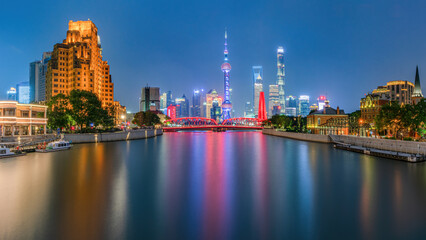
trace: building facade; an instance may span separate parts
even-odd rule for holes
[[[103,107],[105,107],[113,105],[114,93],[114,85],[111,78],[108,62],[103,60],[102,55],[102,51],[100,38],[98,34],[98,29],[92,21],[85,21],[69,22],[69,27],[66,38],[62,43],[55,44],[47,69],[46,78],[46,100],[50,100],[51,97],[61,93],[67,95],[73,90],[83,90],[91,92],[97,95],[101,102]]]
[[[386,104],[390,102],[390,97],[388,93],[386,92],[382,92],[380,93],[376,91],[375,93],[371,93],[366,95],[365,97],[361,99],[360,104],[361,117],[360,118],[362,122],[366,124],[370,124],[373,128],[374,126],[374,120],[375,118],[380,112],[381,107]]]
[[[342,135],[348,135],[348,115],[344,114],[344,110],[340,110],[338,106],[336,109],[334,109],[328,106],[324,106],[322,110],[318,110],[312,113],[307,116],[307,127],[310,132],[314,134],[321,134],[325,135],[329,134]]]
[[[22,104],[15,101],[0,101],[0,129],[2,137],[9,136],[28,136],[42,134],[46,134],[47,116],[46,117],[47,110],[47,106],[32,104]]]
[[[140,106],[139,110],[144,112],[147,111],[156,111],[160,109],[160,89],[157,87],[147,87],[149,86],[142,88],[141,95]]]
[[[389,91],[391,101],[396,101],[400,103],[401,104],[411,104],[412,102],[412,96],[414,92],[414,84],[411,82],[403,80],[396,80],[398,81],[393,81],[387,82],[386,87]]]

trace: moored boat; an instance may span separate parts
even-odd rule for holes
[[[41,152],[45,153],[46,152],[50,152],[66,150],[70,149],[72,146],[70,142],[68,141],[62,140],[57,141],[51,142],[46,145],[47,144],[40,144],[35,151],[37,152]]]
[[[17,156],[25,155],[25,153],[18,150],[15,152],[11,152],[10,149],[4,146],[0,146],[0,158],[16,157]]]

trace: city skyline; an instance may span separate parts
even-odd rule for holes
[[[194,19],[200,18],[208,6],[219,11],[220,6],[212,3],[196,3],[184,9],[176,8],[174,3],[166,7],[163,14],[159,3],[152,3],[142,12],[151,11],[152,24],[142,24],[144,18],[137,13],[142,7],[136,3],[133,7],[111,5],[104,10],[112,16],[92,11],[90,3],[81,7],[70,6],[55,13],[48,12],[50,7],[61,8],[61,3],[53,3],[39,19],[46,24],[33,24],[29,19],[39,17],[36,11],[14,14],[2,11],[2,22],[13,21],[17,24],[12,28],[4,23],[0,40],[0,52],[9,58],[0,60],[1,99],[7,99],[6,90],[20,82],[28,80],[28,64],[40,58],[42,52],[51,51],[53,44],[61,41],[69,20],[93,20],[101,30],[101,37],[106,58],[111,66],[111,74],[116,86],[116,98],[131,111],[137,111],[140,88],[146,85],[158,86],[165,91],[171,90],[176,96],[189,95],[195,89],[217,89],[222,96],[223,73],[216,67],[222,63],[223,30],[226,26],[232,34],[230,41],[233,69],[231,74],[234,102],[236,114],[242,117],[245,103],[251,100],[251,87],[246,84],[251,78],[251,65],[262,65],[264,69],[265,87],[276,83],[276,48],[283,45],[285,52],[286,78],[286,95],[308,95],[314,98],[321,95],[327,95],[333,104],[337,104],[350,112],[358,109],[359,100],[367,91],[392,80],[407,80],[414,83],[414,67],[419,64],[420,78],[426,62],[426,35],[418,31],[425,17],[419,11],[425,4],[421,2],[411,6],[403,6],[396,3],[383,6],[377,2],[366,4],[341,4],[334,8],[298,3],[281,3],[269,1],[265,3],[246,2],[241,8],[231,2],[229,14],[220,12],[212,19],[201,19],[199,23],[193,23]],[[314,16],[303,18],[292,13],[293,9],[302,9]],[[180,18],[178,22],[160,21],[166,15],[167,19]],[[253,16],[252,12],[270,12],[266,15]],[[7,3],[4,9],[16,7],[16,3]],[[385,8],[378,12],[381,18],[375,15],[375,9]],[[143,39],[138,32],[149,32]],[[404,31],[401,35],[394,36],[394,31]],[[326,7],[326,18],[320,12]],[[28,7],[40,8],[29,3]],[[161,71],[166,65],[169,71]],[[356,19],[360,24],[351,24]],[[298,26],[313,26],[299,29]],[[137,31],[127,31],[130,29],[141,29]],[[170,30],[175,26],[179,31]],[[116,39],[116,34],[123,35]],[[194,13],[185,17],[188,12]],[[125,15],[129,17],[119,19]]]

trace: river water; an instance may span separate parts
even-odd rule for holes
[[[263,135],[259,132],[187,132],[183,133],[166,133],[159,137],[133,141],[75,145],[72,150],[52,153],[32,153],[20,158],[0,159],[0,239],[320,239],[426,239],[426,163],[412,164],[334,149],[331,145],[299,141]]]

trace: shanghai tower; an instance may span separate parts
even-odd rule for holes
[[[224,62],[221,66],[221,70],[223,71],[224,75],[224,101],[222,104],[222,113],[221,120],[223,121],[231,118],[231,115],[232,105],[230,101],[230,90],[229,77],[229,73],[231,69],[231,65],[228,62],[228,58],[227,37],[227,32],[225,29],[224,58]]]
[[[284,89],[285,81],[284,82],[285,74],[284,55],[284,51],[283,47],[278,47],[277,52],[277,81],[279,96],[279,105],[282,111],[284,111],[285,107],[285,93]]]

